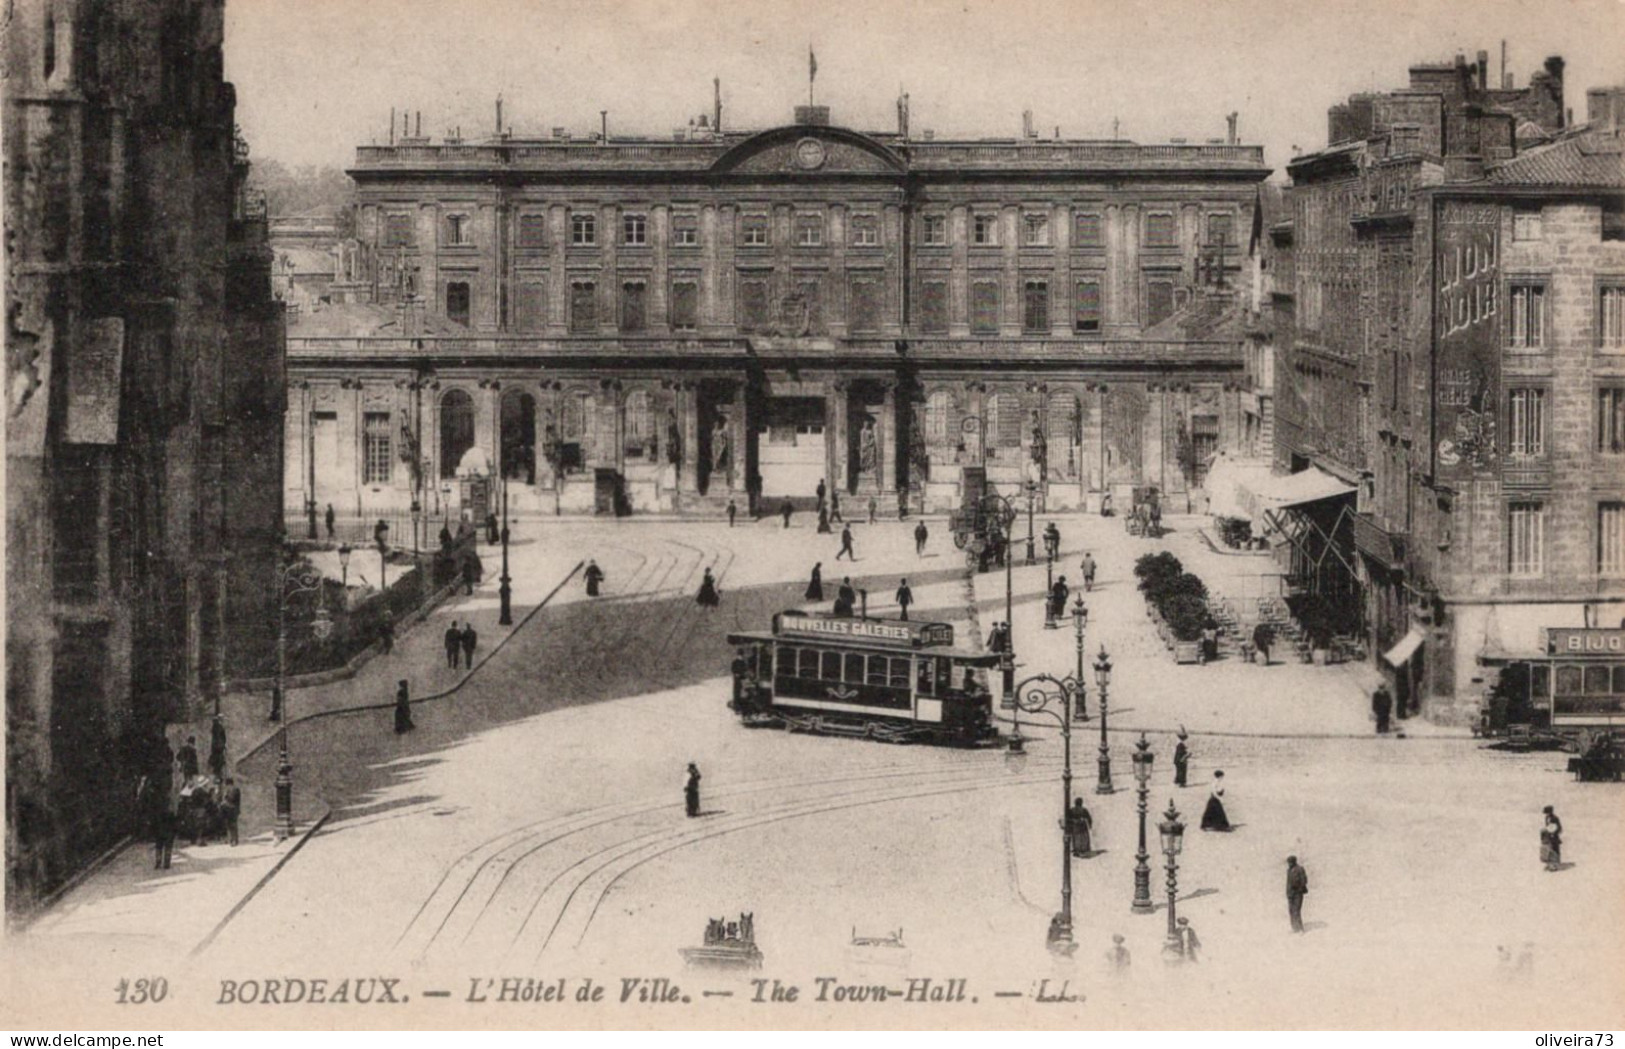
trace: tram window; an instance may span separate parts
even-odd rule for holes
[[[1576,695],[1582,693],[1582,668],[1575,665],[1559,665],[1557,668],[1555,693],[1559,695]]]
[[[796,661],[796,651],[793,647],[780,645],[777,650],[777,659],[778,665],[784,672],[785,676],[794,676]]]
[[[864,680],[864,656],[860,654],[849,654],[845,655],[845,667],[844,682],[854,684],[861,684]]]
[[[1625,665],[1615,665],[1612,670],[1612,692],[1616,694],[1625,694]]]
[[[936,664],[937,686],[939,695],[946,692],[952,687],[952,678],[953,664],[948,660],[944,659],[932,660]]]
[[[934,668],[938,660],[928,657],[922,657],[917,664],[916,685],[917,692],[922,695],[934,695],[936,675]]]
[[[1610,668],[1606,666],[1587,666],[1584,675],[1585,695],[1605,695],[1609,693],[1611,684],[1610,675]]]
[[[822,653],[820,678],[831,681],[840,681],[842,660],[841,653],[827,651]]]
[[[906,689],[910,688],[911,674],[910,660],[906,658],[899,658],[895,657],[890,660],[890,675],[889,686],[896,688]]]
[[[758,647],[759,659],[759,674],[765,678],[771,678],[773,671],[773,647],[769,645],[762,645]]]
[[[820,653],[814,649],[804,648],[799,651],[798,671],[797,676],[803,678],[816,678],[818,674]]]
[[[872,655],[868,657],[866,683],[870,685],[886,686],[888,682],[888,657],[880,655]]]
[[[1529,692],[1531,700],[1542,700],[1549,699],[1551,694],[1550,679],[1552,667],[1548,664],[1534,664],[1530,666]]]

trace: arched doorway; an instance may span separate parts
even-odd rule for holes
[[[1049,394],[1046,410],[1046,476],[1051,481],[1073,482],[1080,478],[1083,466],[1082,446],[1084,416],[1080,399],[1071,391],[1054,391]]]
[[[440,477],[444,479],[454,478],[463,457],[475,443],[475,407],[472,397],[466,391],[454,389],[447,392],[440,402]]]
[[[501,402],[500,430],[501,434],[500,461],[503,476],[506,480],[534,486],[536,479],[536,399],[532,394],[517,389],[504,392]]]

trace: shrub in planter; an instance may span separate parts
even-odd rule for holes
[[[1150,603],[1159,604],[1161,596],[1170,592],[1173,582],[1183,574],[1183,566],[1175,556],[1166,552],[1143,556],[1136,562],[1135,573],[1139,580],[1139,588]]]
[[[1255,626],[1252,636],[1252,643],[1256,650],[1270,650],[1274,648],[1276,641],[1276,633],[1272,624],[1262,621]]]
[[[1217,518],[1217,527],[1221,541],[1229,548],[1239,549],[1248,547],[1252,541],[1252,524],[1249,519],[1225,516]]]
[[[1201,639],[1203,631],[1215,625],[1203,598],[1190,594],[1174,594],[1163,603],[1163,612],[1174,639],[1179,642],[1193,642]]]

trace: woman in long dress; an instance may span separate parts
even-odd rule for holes
[[[809,583],[804,594],[805,599],[812,602],[822,602],[824,598],[821,574],[821,561],[813,567]]]
[[[399,682],[396,698],[394,718],[394,726],[396,734],[402,734],[415,728],[411,715],[408,682],[402,678]]]
[[[696,599],[697,604],[703,607],[715,607],[719,605],[720,601],[714,578],[710,569],[706,567]]]
[[[1228,831],[1232,830],[1223,802],[1223,772],[1215,770],[1215,786],[1207,802],[1201,822],[1201,830],[1206,831]]]
[[[1075,798],[1071,808],[1068,812],[1068,820],[1070,824],[1071,842],[1071,855],[1076,858],[1086,858],[1092,853],[1092,817],[1081,798]]]
[[[1543,808],[1545,819],[1540,835],[1541,843],[1541,858],[1548,872],[1561,869],[1561,846],[1562,826],[1561,821],[1555,814],[1553,806],[1548,805]]]
[[[590,560],[584,574],[588,596],[599,596],[601,584],[605,577],[604,573],[596,564],[595,560]]]

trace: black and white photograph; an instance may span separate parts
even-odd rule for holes
[[[866,0],[3,0],[5,360],[5,910],[0,1027],[23,1031],[1593,1031],[1625,1029],[1625,5],[1617,0]]]

